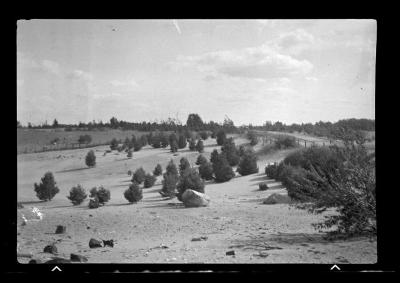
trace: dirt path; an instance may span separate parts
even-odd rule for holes
[[[157,193],[161,187],[161,176],[153,188],[144,189],[144,199],[136,204],[128,204],[122,194],[131,182],[126,170],[133,170],[141,166],[147,171],[152,170],[158,162],[164,167],[172,157],[177,164],[183,155],[193,164],[199,154],[185,150],[180,152],[178,156],[172,156],[168,149],[156,149],[146,148],[133,154],[133,160],[127,160],[124,154],[108,154],[103,157],[103,153],[106,147],[98,147],[96,152],[98,165],[92,169],[85,169],[83,158],[88,150],[77,150],[36,154],[29,154],[18,156],[18,198],[26,207],[17,211],[29,216],[31,207],[38,207],[44,214],[43,220],[18,227],[18,240],[20,252],[32,252],[35,258],[47,259],[51,255],[42,253],[43,247],[55,241],[60,256],[69,258],[69,253],[77,253],[88,257],[90,263],[285,263],[376,263],[376,242],[365,239],[356,239],[352,241],[327,242],[312,228],[311,223],[321,220],[323,215],[315,216],[303,211],[292,208],[285,204],[263,205],[262,200],[275,192],[286,192],[281,186],[267,191],[258,191],[258,183],[267,180],[261,169],[270,159],[259,160],[260,173],[242,177],[238,176],[228,182],[220,184],[208,183],[204,191],[211,197],[211,206],[200,208],[184,208],[178,200],[165,200]],[[79,183],[87,189],[102,184],[111,191],[111,200],[106,206],[92,210],[87,208],[87,201],[79,206],[72,206],[66,197],[70,188]],[[33,182],[38,182],[46,170],[52,170],[60,188],[60,193],[49,203],[38,202],[33,191]],[[90,238],[103,239],[114,239],[115,247],[89,249],[88,244]],[[205,144],[205,154],[208,158],[212,150],[217,147],[214,140],[207,140]],[[68,231],[64,236],[54,234],[57,225],[65,225]],[[225,255],[230,250],[236,251],[234,256]],[[20,258],[19,262],[28,262],[27,258]],[[191,239],[205,237],[200,242]],[[236,140],[237,145],[246,141]],[[271,156],[272,160],[282,156]]]

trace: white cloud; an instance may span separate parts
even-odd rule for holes
[[[196,67],[199,71],[208,73],[210,75],[222,74],[231,77],[236,77],[260,79],[277,78],[308,74],[314,66],[308,60],[299,60],[289,55],[282,54],[268,44],[265,44],[260,46],[248,48],[232,50],[226,50],[206,53],[198,56],[178,56],[174,67]]]

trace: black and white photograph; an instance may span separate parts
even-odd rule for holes
[[[377,20],[367,19],[21,19],[16,22],[17,195],[16,260],[21,264],[143,264],[377,264],[376,170],[375,165],[375,111]]]

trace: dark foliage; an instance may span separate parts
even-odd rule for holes
[[[36,193],[36,195],[40,200],[49,201],[54,198],[55,195],[59,192],[59,188],[56,185],[56,183],[53,175],[51,172],[47,172],[41,179],[41,180],[40,184],[34,183],[34,189]]]
[[[177,186],[178,191],[177,196],[178,200],[182,201],[181,197],[185,190],[189,189],[194,190],[201,193],[204,193],[204,186],[205,188],[204,182],[200,177],[200,176],[196,169],[191,168],[187,168],[183,173],[179,179]]]
[[[82,203],[87,197],[87,195],[84,189],[81,185],[77,185],[76,187],[72,187],[70,191],[70,195],[66,197],[74,204],[72,205],[78,205]]]
[[[124,197],[131,203],[135,203],[139,201],[143,198],[143,195],[142,188],[135,182],[134,181],[124,193]]]

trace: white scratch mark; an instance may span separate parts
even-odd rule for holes
[[[179,26],[177,20],[173,20],[173,24],[174,24],[179,34],[181,34],[181,31]]]

